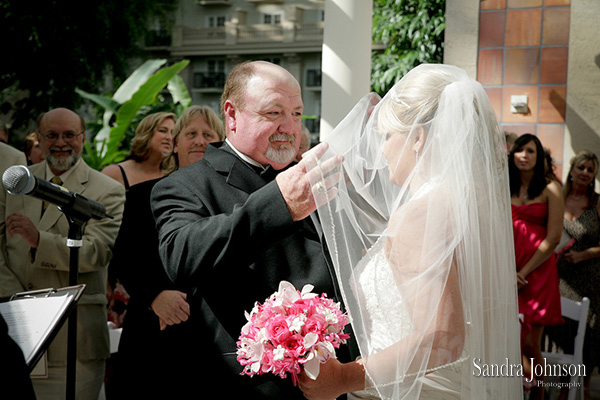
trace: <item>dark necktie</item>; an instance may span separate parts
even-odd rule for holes
[[[275,178],[279,171],[274,170],[271,165],[268,165],[264,170],[260,172],[260,175],[265,181],[270,182],[275,179]]]
[[[54,176],[50,181],[55,184],[61,186],[62,186],[63,183],[60,177],[58,176]],[[47,201],[43,201],[42,208],[42,217],[48,207],[49,203]]]

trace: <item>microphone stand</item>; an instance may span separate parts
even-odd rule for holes
[[[82,226],[92,217],[87,213],[83,213],[71,207],[58,207],[65,215],[69,224],[69,228],[67,240],[67,246],[70,250],[69,271],[69,285],[74,286],[78,284],[79,254],[79,250],[82,246]],[[68,319],[68,340],[67,355],[66,400],[75,400],[76,394],[76,371],[77,349],[77,305],[72,312]]]

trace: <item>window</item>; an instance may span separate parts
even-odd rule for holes
[[[206,72],[195,72],[193,78],[193,87],[202,89],[209,88],[223,88],[226,76],[225,71],[225,59],[209,59],[206,63]]]
[[[306,86],[311,87],[320,87],[321,85],[321,77],[322,75],[321,70],[313,69],[308,69],[307,72]]]
[[[225,68],[225,60],[221,59],[217,59],[219,60],[209,60],[207,61],[208,71],[209,73],[224,72]]]
[[[208,27],[220,27],[225,25],[226,17],[224,16],[211,16],[209,17],[208,18]]]
[[[276,25],[281,24],[283,17],[283,11],[281,12],[275,13],[263,14],[263,23],[265,24],[269,24]]]

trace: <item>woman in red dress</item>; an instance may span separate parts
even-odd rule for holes
[[[516,261],[519,304],[519,313],[523,315],[522,336],[522,348],[524,377],[530,377],[536,365],[542,363],[541,342],[544,326],[562,324],[558,274],[554,250],[560,241],[563,219],[564,205],[559,184],[555,181],[546,178],[544,163],[544,151],[541,143],[535,135],[524,134],[516,140],[509,154],[509,171]],[[543,386],[532,382],[527,386],[532,387],[531,399],[543,399],[544,391]],[[543,376],[534,375],[535,379],[543,381]]]

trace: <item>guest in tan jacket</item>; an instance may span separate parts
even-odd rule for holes
[[[85,141],[85,122],[79,115],[69,109],[57,108],[41,115],[37,122],[38,138],[46,161],[28,167],[34,176],[60,184],[69,190],[105,205],[106,211],[115,219],[90,220],[83,228],[82,246],[79,250],[79,283],[87,284],[86,289],[78,303],[76,387],[77,399],[97,399],[102,385],[105,369],[105,360],[109,355],[109,343],[107,326],[106,298],[107,267],[112,255],[111,249],[120,227],[125,198],[124,187],[112,179],[90,168],[80,159]],[[69,226],[65,216],[56,206],[49,204],[46,208],[42,201],[31,196],[14,196],[6,194],[5,223],[0,232],[0,243],[7,249],[0,261],[0,296],[7,296],[16,292],[47,288],[56,288],[69,286],[69,266],[70,248],[66,245]],[[50,346],[47,353],[49,371],[47,379],[33,379],[37,399],[64,398],[66,389],[67,330],[65,325]]]

